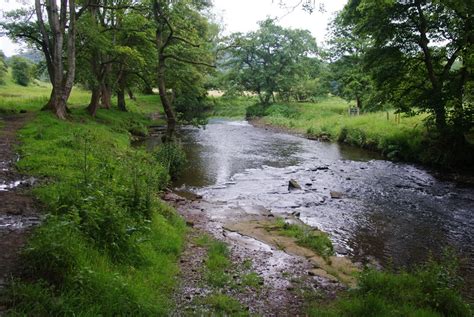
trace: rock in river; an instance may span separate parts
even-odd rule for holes
[[[331,191],[330,194],[331,198],[334,199],[341,199],[343,195],[341,192],[333,191]]]
[[[292,179],[289,182],[288,186],[288,190],[297,189],[302,189],[301,187],[296,180]]]

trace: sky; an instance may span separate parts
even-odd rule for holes
[[[218,21],[222,21],[225,27],[224,34],[229,34],[235,32],[246,32],[254,30],[258,28],[257,22],[265,19],[268,17],[275,18],[279,18],[279,24],[285,27],[294,28],[309,29],[320,45],[325,42],[327,31],[327,26],[336,12],[342,9],[347,0],[316,0],[316,3],[322,3],[324,6],[324,13],[317,10],[310,14],[299,8],[289,12],[278,5],[279,0],[213,0],[214,6],[213,13],[215,14]],[[0,48],[7,56],[11,56],[17,53],[21,46],[12,42],[11,40],[4,36],[0,36]],[[0,20],[2,17],[2,11],[6,11],[18,8],[25,3],[32,3],[32,0],[0,0]],[[287,5],[292,6],[301,0],[286,0]]]
[[[316,4],[321,3],[324,5],[325,12],[321,12],[317,10],[310,14],[298,8],[290,13],[286,10],[279,7],[278,0],[213,0],[214,6],[214,11],[218,17],[220,16],[226,27],[225,33],[240,32],[247,32],[258,28],[257,22],[264,20],[268,17],[275,18],[280,18],[278,23],[284,27],[305,29],[309,29],[319,44],[323,44],[326,36],[328,24],[336,12],[342,9],[348,0],[316,0]],[[297,4],[301,0],[286,0],[287,5],[290,6]]]

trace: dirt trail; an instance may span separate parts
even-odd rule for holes
[[[263,278],[263,286],[257,290],[248,288],[238,290],[232,289],[224,289],[220,291],[236,299],[249,311],[250,315],[267,316],[305,316],[305,304],[311,299],[334,299],[339,291],[344,290],[345,286],[336,281],[318,276],[313,273],[314,265],[309,259],[282,251],[269,244],[224,228],[224,224],[212,220],[206,214],[206,210],[215,207],[203,200],[187,200],[172,193],[167,193],[163,199],[171,203],[193,228],[180,262],[181,276],[181,283],[180,288],[176,295],[177,311],[172,315],[177,316],[187,315],[190,311],[199,312],[200,307],[193,307],[194,303],[213,292],[202,279],[202,270],[206,254],[204,249],[193,243],[193,237],[202,233],[210,234],[215,238],[228,244],[230,249],[233,268],[229,273],[236,278],[241,272],[238,268],[242,266],[245,261],[251,260],[253,271]]]
[[[32,197],[27,193],[27,189],[34,183],[34,179],[26,177],[18,173],[15,168],[15,164],[17,157],[15,150],[18,140],[16,136],[18,131],[25,123],[31,119],[31,115],[27,114],[19,115],[1,115],[0,118],[0,228],[0,295],[13,274],[14,275],[18,267],[19,251],[25,244],[27,237],[33,226],[39,223],[40,219],[36,209],[36,203]],[[0,304],[0,316],[5,308]]]

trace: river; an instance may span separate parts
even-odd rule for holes
[[[225,221],[247,213],[270,212],[276,215],[297,214],[303,222],[329,233],[338,254],[350,256],[355,262],[376,262],[382,266],[407,267],[425,261],[431,256],[439,258],[446,246],[456,250],[461,258],[461,270],[466,283],[466,294],[472,302],[474,295],[474,189],[438,179],[430,171],[415,165],[387,161],[373,153],[333,143],[324,143],[285,133],[278,133],[253,126],[245,121],[233,121],[214,119],[204,128],[185,127],[179,132],[188,156],[188,166],[175,184],[178,192],[195,192],[217,207],[207,211],[215,219]],[[289,179],[295,179],[301,186],[301,190],[288,190]],[[146,142],[150,148],[160,142],[158,136],[152,136]],[[331,198],[331,191],[335,197],[342,194],[342,198]]]

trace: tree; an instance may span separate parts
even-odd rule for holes
[[[76,61],[76,21],[82,13],[82,9],[76,13],[76,4],[75,0],[61,0],[59,4],[54,0],[35,0],[34,5],[34,11],[24,10],[18,10],[8,13],[6,17],[11,21],[1,22],[1,27],[7,31],[8,36],[15,40],[23,39],[32,44],[42,51],[45,57],[48,72],[52,86],[52,91],[48,102],[44,109],[48,109],[54,112],[58,118],[65,119],[67,115],[67,101],[71,92],[74,82]]]
[[[257,31],[244,34],[235,34],[231,36],[230,44],[232,56],[229,61],[232,66],[229,76],[240,90],[253,92],[258,95],[262,105],[268,105],[273,97],[275,92],[286,93],[298,77],[304,75],[305,69],[303,61],[311,55],[316,54],[316,43],[309,31],[286,29],[275,24],[273,20],[268,19],[260,23],[260,27]]]
[[[28,60],[19,56],[15,56],[10,59],[10,63],[12,71],[12,76],[15,82],[20,85],[24,86],[28,86],[31,81],[34,77],[35,69],[34,65]]]
[[[8,71],[8,67],[6,61],[6,57],[4,53],[0,49],[0,85],[4,85],[5,83],[6,76]]]
[[[81,38],[78,56],[77,80],[91,90],[91,99],[87,109],[90,115],[95,116],[100,106],[107,109],[111,107],[111,100],[114,90],[117,96],[117,105],[120,110],[126,111],[125,90],[131,91],[130,87],[134,86],[131,79],[141,80],[142,74],[148,68],[153,69],[156,58],[149,52],[154,50],[153,39],[154,35],[151,23],[146,18],[145,6],[140,3],[135,3],[128,0],[98,1],[90,3],[82,19],[78,24],[78,30]]]
[[[153,18],[155,25],[155,42],[157,53],[158,63],[157,68],[157,81],[160,98],[164,109],[167,121],[167,134],[165,140],[169,142],[173,140],[177,122],[177,117],[173,106],[173,102],[176,98],[175,91],[169,92],[167,89],[169,75],[167,63],[173,62],[179,65],[191,65],[195,67],[213,67],[211,57],[209,53],[209,48],[210,41],[206,38],[208,34],[206,20],[200,12],[211,5],[207,0],[181,0],[177,1],[165,0],[152,0],[152,6]],[[188,83],[189,87],[195,85],[195,83]]]
[[[373,110],[377,109],[378,104],[373,105],[373,101],[369,104],[371,98],[374,91],[374,85],[369,72],[364,69],[364,58],[367,50],[370,44],[366,38],[355,35],[353,28],[349,25],[345,25],[342,19],[342,15],[338,15],[331,24],[331,37],[329,42],[330,46],[328,53],[329,57],[332,62],[329,66],[328,80],[331,82],[331,92],[336,95],[350,102],[355,100],[358,108],[366,110]]]
[[[444,0],[381,1],[351,0],[345,7],[341,15],[343,25],[353,28],[355,35],[371,41],[364,59],[366,67],[370,71],[378,93],[378,97],[381,101],[391,103],[403,111],[408,112],[416,110],[426,111],[432,115],[436,129],[444,135],[449,127],[461,135],[473,127],[473,106],[466,89],[472,82],[474,35],[474,7],[470,1]]]

